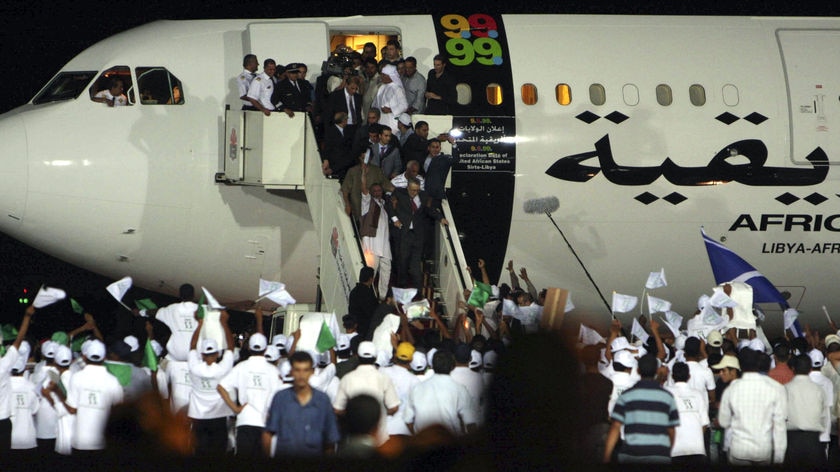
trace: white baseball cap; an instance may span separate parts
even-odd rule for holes
[[[369,341],[364,341],[359,344],[358,349],[358,358],[364,358],[375,359],[377,356],[376,348],[373,342]]]
[[[92,361],[97,362],[104,360],[106,352],[106,347],[100,340],[95,339],[89,341],[83,353],[85,357]]]
[[[259,333],[255,333],[250,336],[249,341],[249,349],[254,352],[260,352],[266,349],[267,343],[267,339],[263,334]]]
[[[213,354],[219,352],[219,348],[218,344],[215,339],[208,338],[203,340],[202,339],[200,351],[203,354]]]
[[[410,367],[412,371],[419,372],[425,371],[427,367],[427,363],[426,356],[422,352],[416,351],[413,355],[411,360]]]

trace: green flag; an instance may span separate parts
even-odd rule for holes
[[[84,313],[84,309],[75,299],[71,298],[70,300],[72,309],[76,314],[83,315]]]
[[[12,324],[3,324],[0,328],[0,334],[2,334],[2,339],[8,341],[12,341],[16,339],[18,331]]]
[[[148,367],[151,371],[156,372],[158,369],[158,360],[153,348],[151,344],[151,340],[147,338],[145,345],[143,364],[144,366]]]
[[[320,352],[324,352],[336,346],[336,341],[332,333],[327,325],[325,321],[322,321],[322,325],[316,344],[316,349]]]
[[[203,294],[202,295],[198,303],[198,308],[196,316],[199,319],[203,319],[205,315],[205,311],[204,304],[205,298]]]
[[[83,343],[87,340],[89,336],[87,335],[83,335],[75,338],[73,340],[70,347],[73,352],[81,352],[81,347]]]
[[[483,308],[492,293],[492,288],[488,285],[484,283],[480,282],[476,282],[467,304],[479,308]]]
[[[153,309],[157,309],[158,307],[152,300],[148,298],[143,298],[145,299],[135,300],[135,304],[140,311],[144,309],[148,310]]]
[[[52,334],[51,340],[65,346],[69,345],[69,337],[67,333],[63,331],[57,331]]]
[[[106,361],[105,364],[106,370],[116,378],[123,387],[124,387],[130,384],[132,371],[130,364],[110,362],[111,361]]]

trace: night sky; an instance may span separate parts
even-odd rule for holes
[[[276,18],[332,15],[421,14],[443,9],[465,11],[489,10],[513,13],[694,15],[797,16],[840,16],[840,2],[826,2],[804,6],[796,2],[775,0],[757,1],[672,1],[664,2],[556,1],[503,2],[448,1],[384,2],[349,0],[309,0],[305,2],[250,0],[237,2],[213,0],[172,2],[154,1],[144,2],[114,0],[98,4],[66,1],[42,2],[8,0],[0,3],[1,28],[0,81],[2,93],[0,112],[4,112],[27,102],[67,61],[93,43],[126,29],[160,19]],[[84,304],[113,310],[117,308],[102,288],[111,281],[55,260],[0,234],[0,322],[17,321],[24,309],[18,302],[24,287],[28,287],[30,299],[41,282],[64,288]],[[70,325],[78,321],[70,317],[59,323]],[[163,302],[167,299],[158,295],[157,300]],[[382,4],[395,6],[385,10]]]

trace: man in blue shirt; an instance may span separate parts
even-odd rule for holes
[[[293,388],[282,390],[275,394],[268,412],[268,416],[262,442],[267,455],[270,454],[272,442],[276,439],[276,455],[317,455],[323,453],[332,453],[339,438],[336,418],[328,396],[323,392],[310,388],[309,379],[314,371],[313,360],[309,354],[301,351],[291,355],[289,359],[291,365],[293,380]]]

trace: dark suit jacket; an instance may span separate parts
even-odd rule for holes
[[[396,206],[394,214],[402,224],[401,232],[408,232],[413,222],[413,228],[415,233],[419,233],[422,238],[428,227],[444,217],[439,210],[431,206],[429,197],[423,190],[419,194],[421,204],[417,211],[412,213],[410,203],[411,199],[406,189],[402,188],[396,188],[392,194],[396,201]]]
[[[428,193],[430,197],[440,200],[445,198],[445,182],[451,167],[459,161],[459,157],[456,157],[440,153],[437,157],[433,158],[425,175],[425,189]],[[422,169],[425,159],[419,163]]]
[[[406,163],[411,160],[416,160],[420,165],[420,171],[422,175],[424,173],[423,164],[428,153],[428,141],[415,133],[412,133],[406,140],[401,149],[402,160]]]
[[[333,124],[328,124],[324,133],[324,148],[323,159],[329,160],[333,174],[340,177],[344,175],[349,168],[356,164],[357,160],[351,153],[352,135],[345,127],[344,136],[340,133],[337,126]]]
[[[345,98],[345,93],[344,89],[340,89],[334,91],[329,94],[323,111],[322,122],[326,124],[332,124],[335,113],[342,112],[346,112],[353,117],[353,123],[358,126],[362,120],[361,112],[362,98],[358,93],[353,95],[353,103],[354,109],[351,113],[347,108],[347,102]]]
[[[299,90],[293,86],[289,79],[283,79],[275,88],[272,98],[272,103],[276,103],[283,102],[279,109],[290,109],[294,111],[305,111],[310,102],[310,92],[308,88],[302,81],[298,81]]]

